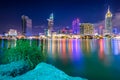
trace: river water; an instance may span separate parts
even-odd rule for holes
[[[34,40],[35,41],[36,41],[38,46],[40,46],[41,42],[44,46],[43,47],[43,52],[46,52],[48,55],[46,61],[46,62],[55,66],[59,69],[63,71],[67,74],[73,76],[78,76],[89,79],[90,80],[120,80],[120,40],[118,39],[59,39],[53,40],[50,39],[46,40],[42,40],[44,41],[38,40]],[[7,40],[0,40],[0,49],[3,48],[11,47],[15,46],[15,41],[10,42]],[[0,52],[1,55],[3,53],[1,49]],[[30,41],[31,43],[33,40]]]

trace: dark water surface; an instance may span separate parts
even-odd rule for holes
[[[33,40],[35,41],[36,41],[38,46],[40,46],[41,42],[44,46],[41,48],[43,48],[43,52],[46,52],[48,55],[46,63],[52,64],[63,71],[67,74],[73,76],[78,76],[89,79],[90,80],[120,80],[120,40],[118,39],[98,39],[100,40],[94,39],[83,39],[85,40],[77,39],[68,39],[70,40],[64,39],[60,39],[54,40],[48,39],[50,40],[42,40],[44,41],[38,40]],[[12,47],[16,45],[14,41],[0,40],[0,54],[2,54],[3,53],[1,49],[4,48]],[[30,41],[31,43],[32,41],[32,40]]]

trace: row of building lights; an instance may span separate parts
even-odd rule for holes
[[[68,29],[64,29],[61,31],[60,32],[60,33],[69,34],[77,34],[81,35],[79,34],[84,35],[95,35],[96,33],[94,29],[94,25],[90,23],[83,23],[81,24],[79,19],[78,18],[74,20],[73,19],[72,26],[72,30]],[[22,35],[25,36],[32,36],[32,20],[27,16],[23,15],[21,18],[22,18]],[[105,29],[101,32],[103,32],[103,35],[111,35],[112,33],[112,12],[111,14],[110,9],[108,6],[108,10],[105,16]],[[52,36],[57,34],[57,32],[53,32],[54,21],[54,17],[53,13],[51,13],[49,19],[47,19],[48,23],[48,28],[49,29],[45,30],[44,35],[47,36],[51,37]],[[11,29],[7,32],[9,33],[6,33],[6,36],[17,36],[18,34],[17,35],[17,30]]]

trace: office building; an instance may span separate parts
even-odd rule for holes
[[[73,20],[72,25],[73,34],[79,34],[80,32],[80,28],[79,30],[80,26],[79,28],[80,24],[80,21],[78,17],[77,19]]]
[[[83,35],[93,35],[94,33],[94,28],[93,24],[87,23],[82,23],[80,26],[80,34]]]
[[[22,18],[22,35],[29,36],[33,35],[32,34],[32,20],[27,16],[23,15]]]
[[[48,33],[47,31],[48,35],[49,36],[53,35],[52,34],[54,23],[54,17],[53,13],[51,13],[49,19],[47,19],[48,23]]]
[[[8,36],[17,36],[17,30],[13,29],[10,29],[8,32]]]
[[[108,10],[105,16],[105,26],[104,35],[111,35],[112,33],[112,13],[110,12],[110,8],[108,6]]]

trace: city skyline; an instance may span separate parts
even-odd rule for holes
[[[89,1],[90,0],[84,0],[78,1],[80,0],[74,0],[68,1],[66,0],[62,2],[53,0],[49,1],[45,0],[46,1],[40,0],[41,1],[35,0],[36,1],[31,0],[21,1],[18,0],[17,2],[14,0],[10,1],[12,2],[6,1],[8,2],[4,1],[2,2],[0,8],[1,6],[1,12],[0,19],[1,17],[0,27],[1,25],[0,33],[2,33],[9,29],[9,28],[13,28],[21,31],[21,21],[20,16],[25,14],[26,15],[30,17],[33,21],[33,29],[38,31],[34,31],[32,32],[37,32],[41,30],[40,28],[42,28],[43,29],[49,27],[47,26],[47,22],[46,20],[49,16],[49,14],[53,12],[55,16],[55,19],[54,24],[55,22],[54,28],[59,27],[57,28],[62,28],[67,26],[72,27],[72,22],[75,18],[79,18],[81,23],[98,23],[104,20],[105,20],[105,18],[104,16],[107,10],[108,3],[111,7],[111,12],[114,14],[119,13],[119,5],[120,4],[116,3],[120,1],[106,0],[97,1],[93,0]],[[41,4],[43,5],[40,5]]]

